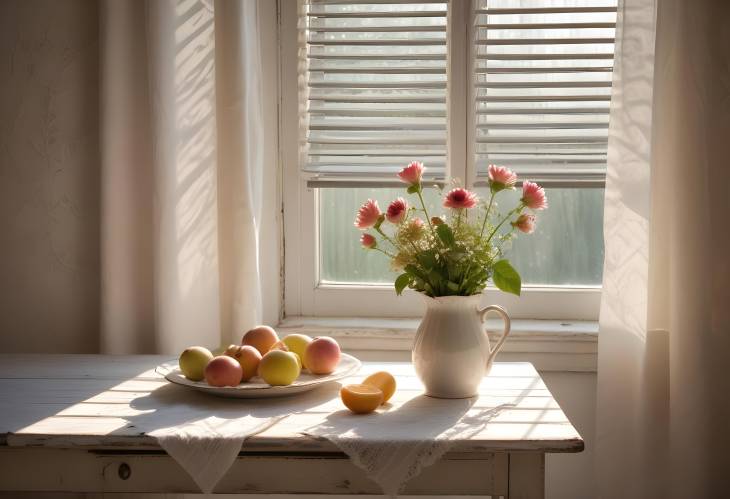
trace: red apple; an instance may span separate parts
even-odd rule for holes
[[[336,341],[329,337],[317,337],[310,342],[305,349],[303,363],[312,374],[328,374],[334,371],[340,361],[341,353],[340,347]]]
[[[213,358],[207,365],[205,369],[205,378],[208,384],[215,387],[232,386],[237,386],[242,379],[243,373],[240,363],[235,359],[226,355],[221,355]]]
[[[270,326],[258,326],[246,332],[243,337],[241,343],[243,345],[249,345],[257,349],[262,356],[266,354],[279,340],[277,333]]]

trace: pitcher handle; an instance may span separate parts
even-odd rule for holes
[[[478,311],[479,316],[482,323],[485,322],[487,314],[491,311],[497,312],[503,320],[504,324],[504,328],[500,339],[492,350],[490,341],[490,353],[488,363],[492,361],[499,351],[504,343],[511,330],[511,321],[509,316],[503,308],[497,305],[490,305]],[[489,336],[485,328],[485,332],[489,343]]]

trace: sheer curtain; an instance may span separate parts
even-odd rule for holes
[[[608,498],[653,497],[726,497],[730,488],[727,453],[730,437],[730,244],[728,189],[730,178],[730,3],[722,1],[626,0],[619,7],[613,98],[610,123],[604,236],[606,248],[599,342],[597,454],[598,496]]]
[[[176,353],[192,343],[215,347],[238,339],[241,332],[253,324],[278,320],[278,262],[276,136],[276,66],[269,41],[276,30],[275,4],[253,0],[231,1],[187,1],[155,0],[128,2],[109,0],[102,4],[100,24],[101,43],[102,249],[102,351],[108,353]]]

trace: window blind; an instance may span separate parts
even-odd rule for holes
[[[525,177],[555,185],[602,185],[605,179],[608,126],[616,15],[616,4],[610,0],[530,0],[518,2],[507,0],[476,0],[474,20],[474,37],[475,157],[478,177],[485,178],[487,166],[492,163],[509,166]]]
[[[392,179],[392,175],[415,158],[426,163],[429,177],[435,180],[444,178],[446,159],[446,27],[447,5],[444,1],[390,1],[300,0],[300,78],[301,101],[306,107],[301,125],[301,165],[310,185],[353,183],[362,185],[369,180]]]

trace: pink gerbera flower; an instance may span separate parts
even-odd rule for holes
[[[523,191],[521,201],[527,207],[534,210],[541,210],[547,208],[548,206],[546,195],[544,189],[534,182],[528,181],[523,182]]]
[[[420,184],[423,173],[425,169],[424,165],[420,162],[414,161],[404,168],[398,173],[398,177],[404,182],[410,185],[416,185]]]
[[[377,243],[377,241],[375,237],[370,234],[366,233],[365,233],[361,235],[360,241],[362,246],[367,249],[372,249],[376,247]]]
[[[455,188],[448,193],[444,199],[443,205],[444,207],[457,209],[472,208],[476,206],[478,202],[478,198],[476,194],[463,188]]]
[[[381,215],[380,209],[376,200],[368,199],[359,209],[354,224],[358,229],[366,229],[375,225]]]
[[[508,188],[513,188],[517,180],[517,175],[512,171],[506,167],[493,165],[488,165],[488,173],[490,185],[494,190],[502,190]]]
[[[406,200],[402,198],[398,198],[392,202],[388,207],[386,213],[386,219],[392,223],[396,224],[400,224],[406,218],[408,210],[408,204]]]
[[[535,216],[530,214],[521,214],[516,221],[511,223],[513,227],[517,228],[519,230],[524,233],[529,234],[535,231]]]

